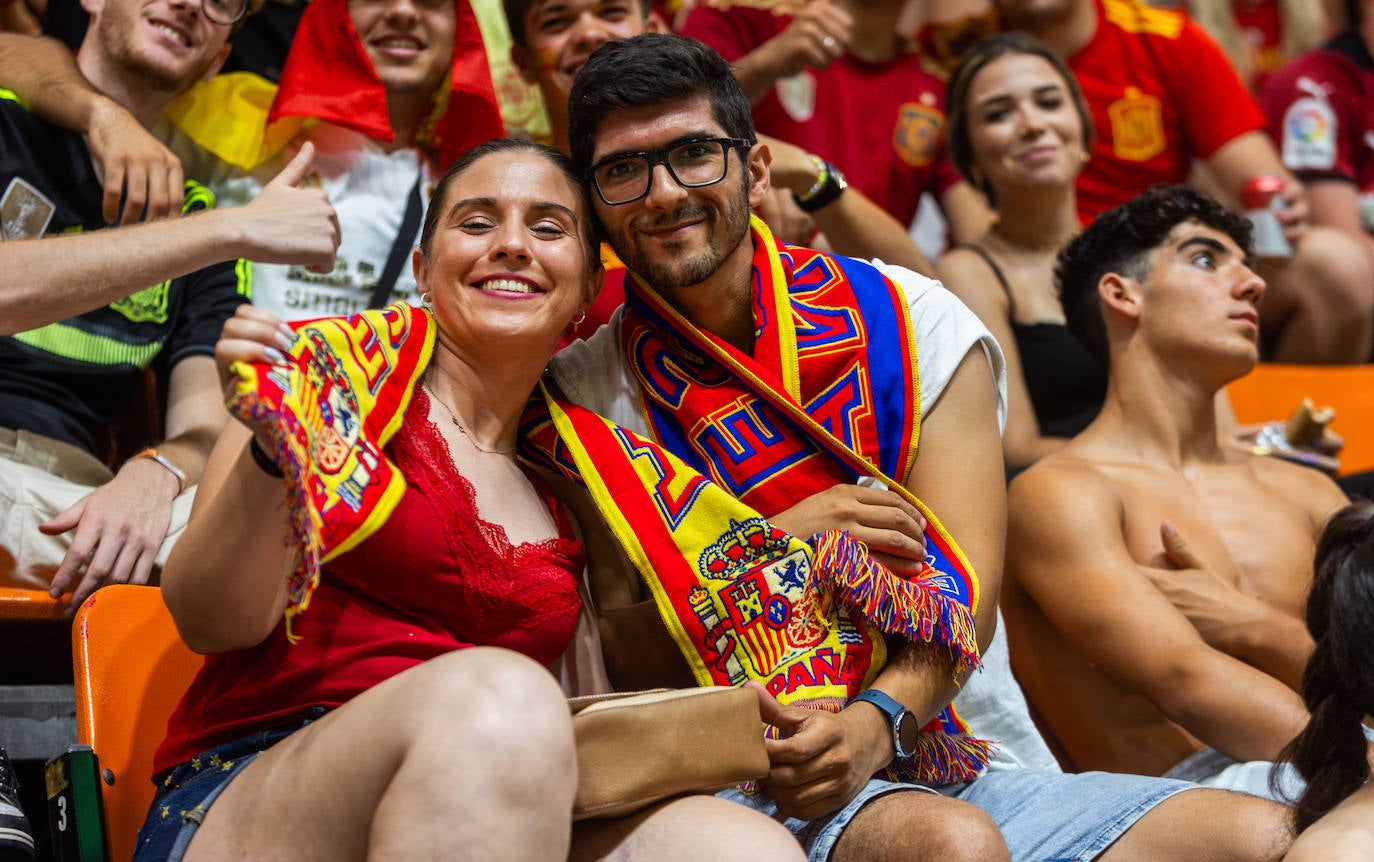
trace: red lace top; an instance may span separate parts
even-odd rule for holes
[[[546,665],[559,656],[570,643],[581,607],[578,585],[583,563],[582,547],[571,535],[568,519],[541,484],[537,486],[556,515],[560,537],[512,547],[502,526],[481,520],[471,484],[455,469],[444,437],[428,418],[429,400],[422,388],[418,390],[388,451],[407,480],[407,489],[389,520],[360,546],[326,565],[308,609],[293,620],[300,642],[288,644],[283,623],[262,643],[249,649],[210,656],[169,720],[167,735],[154,760],[157,773],[229,741],[294,720],[311,706],[336,706],[389,677],[443,653],[472,645],[494,645],[518,651]]]

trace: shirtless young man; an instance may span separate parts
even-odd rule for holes
[[[1334,483],[1317,471],[1218,447],[1212,403],[1217,390],[1249,371],[1257,360],[1258,311],[1266,284],[1249,268],[1249,223],[1196,192],[1177,186],[1160,186],[1101,216],[1060,255],[1057,272],[1069,327],[1110,367],[1107,399],[1099,418],[1060,452],[1041,461],[1011,485],[1005,612],[1017,674],[1053,734],[1078,768],[1205,778],[1236,761],[1271,761],[1307,720],[1296,689],[1312,645],[1301,620],[1317,531],[1345,499]],[[1233,765],[1216,783],[1262,793],[1268,786],[1268,763]]]

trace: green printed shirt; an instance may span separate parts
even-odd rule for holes
[[[151,287],[86,314],[0,339],[0,426],[25,430],[80,446],[98,455],[96,439],[119,418],[150,367],[164,380],[176,363],[189,356],[211,355],[224,321],[250,296],[249,268],[243,261],[215,265]],[[34,118],[8,91],[0,90],[0,241],[101,229],[105,227],[101,213],[102,189],[81,136]],[[214,197],[204,186],[188,181],[183,212],[214,207]],[[19,283],[24,273],[0,272],[0,290]]]

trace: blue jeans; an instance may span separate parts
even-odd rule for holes
[[[1073,774],[1027,769],[993,769],[971,782],[936,788],[872,779],[848,805],[830,816],[809,822],[780,816],[773,801],[764,793],[747,795],[733,788],[717,795],[745,804],[778,820],[796,835],[812,862],[827,861],[842,832],[865,804],[890,793],[917,791],[945,795],[971,803],[986,812],[1000,827],[1014,862],[1075,862],[1094,859],[1153,807],[1174,794],[1197,787],[1191,783],[1158,778],[1097,772]]]
[[[323,715],[327,711],[322,707],[312,707],[303,720],[275,728],[257,732],[207,751],[167,772],[154,797],[148,816],[139,832],[133,862],[180,862],[191,840],[209,808],[234,777],[261,753]]]

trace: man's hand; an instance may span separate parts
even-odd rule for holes
[[[180,214],[183,200],[183,174],[180,160],[158,141],[122,106],[107,97],[95,102],[85,138],[104,187],[102,214],[106,223],[126,225],[145,220],[150,221]],[[125,199],[122,213],[120,209],[121,196]]]
[[[907,576],[918,574],[925,556],[924,535],[926,521],[917,509],[894,491],[857,485],[839,484],[811,496],[768,520],[793,536],[804,539],[826,530],[847,530],[851,536],[865,543],[874,557],[898,575]]]
[[[759,48],[766,52],[766,65],[774,80],[790,77],[809,67],[823,69],[841,56],[847,48],[852,35],[853,19],[849,12],[829,0],[811,0],[798,10],[786,29]]]
[[[1284,235],[1290,244],[1295,245],[1300,241],[1310,222],[1310,216],[1305,185],[1293,176],[1287,175],[1283,189],[1279,194],[1283,204],[1282,208],[1277,209],[1275,214],[1283,230]]]
[[[71,588],[73,593],[67,607],[67,615],[72,616],[88,596],[101,586],[114,583],[147,584],[159,549],[170,524],[173,500],[179,492],[179,482],[175,476],[150,458],[135,458],[128,461],[111,481],[91,492],[65,511],[39,526],[43,533],[53,536],[76,529],[68,550],[53,579],[50,593],[55,599]]]
[[[317,187],[297,188],[309,172],[314,153],[314,144],[307,142],[290,162],[246,206],[216,211],[225,217],[237,219],[240,241],[245,251],[240,257],[263,263],[291,263],[304,265],[313,272],[326,273],[333,271],[335,254],[340,241],[340,230],[336,214],[325,192]]]
[[[779,813],[808,821],[830,814],[840,809],[862,789],[874,772],[886,765],[894,755],[890,730],[876,710],[847,710],[837,713],[782,705],[758,682],[749,682],[759,698],[762,720],[778,729],[779,738],[765,740],[771,767],[762,787],[777,801]]]
[[[1236,624],[1253,611],[1263,614],[1268,611],[1260,600],[1247,595],[1215,574],[1215,569],[1193,551],[1169,521],[1161,523],[1160,534],[1166,559],[1177,568],[1165,569],[1141,566],[1141,569],[1155,586],[1193,625],[1206,644],[1215,649],[1234,655],[1236,650],[1232,640]]]

